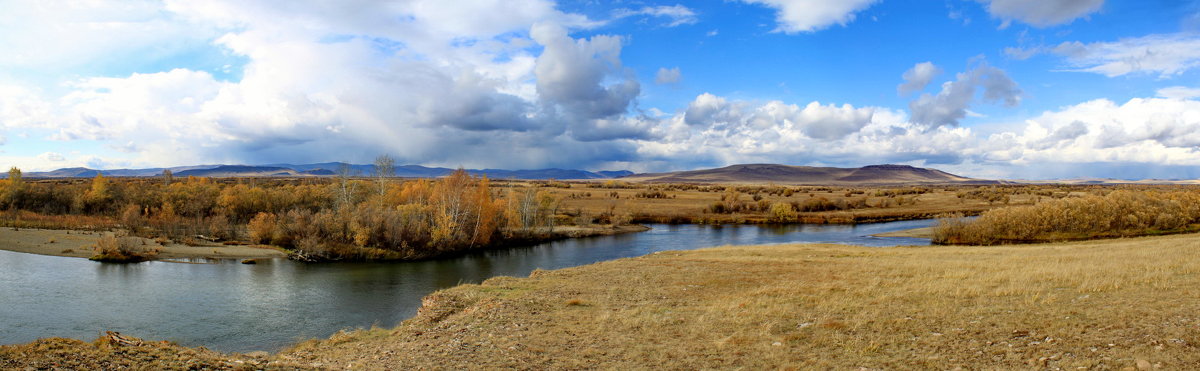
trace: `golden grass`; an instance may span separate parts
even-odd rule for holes
[[[1018,246],[873,248],[833,245],[732,246],[690,251],[673,251],[555,271],[536,270],[529,278],[497,277],[476,285],[463,285],[428,295],[419,314],[395,328],[341,332],[328,339],[305,342],[263,361],[149,342],[136,347],[53,339],[0,348],[0,368],[51,367],[98,368],[124,366],[147,368],[184,364],[190,367],[376,369],[963,369],[1188,369],[1200,364],[1200,261],[1200,234]]]
[[[330,340],[307,342],[277,356],[278,361],[369,369],[405,368],[628,369],[700,369],[723,368],[762,369],[865,368],[876,369],[1010,369],[1014,368],[1109,369],[1143,366],[1179,369],[1200,366],[1200,260],[1195,259],[1200,234],[1131,239],[986,248],[932,247],[882,249],[828,245],[749,246],[663,253],[555,271],[538,271],[529,279],[502,277],[437,292],[426,299],[421,314],[393,329],[376,329],[339,334]]]
[[[105,236],[98,239],[94,246],[95,254],[89,259],[94,261],[116,263],[136,263],[154,259],[161,250],[156,247],[152,248],[145,246],[141,239],[121,236]]]
[[[811,200],[825,199],[832,203],[845,204],[864,203],[866,207],[843,210],[808,212],[797,212],[790,222],[813,223],[858,223],[933,218],[946,213],[962,213],[974,215],[992,208],[1006,206],[1002,203],[991,203],[986,200],[960,196],[961,187],[932,188],[925,194],[901,194],[906,188],[828,187],[785,187],[765,186],[743,186],[740,201],[750,204],[756,204],[752,192],[771,204],[789,204],[794,202],[802,206]],[[769,207],[762,210],[725,214],[708,212],[712,205],[721,201],[725,191],[709,189],[716,186],[659,185],[632,184],[625,188],[605,188],[604,183],[576,183],[570,188],[542,188],[547,192],[562,198],[561,211],[594,216],[610,213],[630,215],[634,223],[767,223],[780,222],[773,219]],[[1009,204],[1027,204],[1035,202],[1038,196],[1023,189],[1002,189],[1010,199]],[[648,192],[661,192],[666,196],[661,198],[637,197]],[[789,192],[766,192],[773,189],[789,189]],[[520,182],[508,186],[522,186]]]
[[[933,242],[940,244],[992,245],[996,244],[1059,241],[1194,232],[1200,229],[1200,193],[1193,190],[1158,191],[1152,190],[1118,190],[1101,195],[1090,194],[1080,197],[1050,200],[1032,205],[989,210],[976,219],[968,221],[955,218],[943,219],[934,230]]]
[[[109,370],[122,369],[145,370],[242,370],[269,369],[298,369],[309,368],[295,365],[270,367],[265,359],[241,355],[227,355],[202,348],[191,348],[181,347],[168,342],[150,342],[113,333],[101,336],[91,343],[73,339],[56,338],[42,339],[26,344],[5,346],[0,346],[0,369],[10,370],[31,369],[62,370]]]

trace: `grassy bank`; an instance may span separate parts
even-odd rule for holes
[[[1200,247],[1200,234],[1095,241],[978,248],[949,247],[871,248],[831,245],[738,246],[656,254],[561,270],[536,272],[529,278],[502,277],[436,292],[426,298],[418,316],[395,328],[355,331],[301,344],[275,355],[258,366],[384,369],[465,369],[488,368],[545,369],[597,368],[612,369],[792,368],[951,369],[960,366],[969,369],[1121,369],[1125,367],[1179,369],[1200,364],[1200,300],[1200,260],[1193,258]],[[0,347],[0,367],[42,366],[58,357],[49,352],[28,353],[32,345]],[[238,356],[208,356],[194,363],[226,362]],[[124,359],[124,352],[95,355],[96,360]]]
[[[386,355],[385,363],[404,367],[587,368],[848,368],[896,369],[915,368],[1059,368],[1116,369],[1137,365],[1177,368],[1200,364],[1200,301],[1193,300],[1200,292],[1200,261],[1194,259],[1200,236],[1185,235],[1125,240],[968,249],[939,247],[880,249],[824,245],[733,247],[667,253],[536,274],[530,279],[500,278],[438,292],[427,298],[420,315],[397,328],[355,332],[301,345],[279,357],[294,362],[315,362],[338,367],[361,363],[364,355]]]
[[[116,233],[78,230],[54,230],[0,227],[0,250],[56,256],[88,258],[98,255],[97,246],[103,239],[115,237]],[[286,253],[271,247],[260,245],[236,245],[208,244],[193,246],[169,241],[140,238],[135,238],[135,248],[142,250],[158,250],[153,259],[164,259],[219,258],[231,259],[286,258]]]

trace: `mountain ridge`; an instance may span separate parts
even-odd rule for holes
[[[73,178],[94,177],[98,174],[120,177],[151,177],[161,175],[164,170],[170,170],[175,177],[197,176],[202,177],[309,177],[334,176],[338,174],[343,164],[348,165],[351,176],[368,176],[374,170],[373,165],[328,162],[324,163],[300,164],[230,165],[225,164],[184,166],[160,168],[126,169],[93,169],[82,167],[64,168],[42,172],[27,172],[22,175],[27,178]],[[608,179],[634,174],[628,170],[612,171],[591,171],[572,169],[547,168],[514,170],[498,169],[464,169],[473,176],[486,176],[498,179],[527,179],[531,180],[560,179],[582,180],[587,179]],[[446,176],[456,169],[416,165],[395,165],[395,177],[426,178]],[[8,174],[0,174],[0,178],[5,178]]]
[[[857,168],[798,166],[775,164],[740,164],[718,168],[660,173],[640,174],[624,177],[624,180],[663,183],[761,183],[766,182],[786,184],[837,185],[908,184],[996,184],[1000,181],[968,178],[934,169],[892,164],[870,165]]]

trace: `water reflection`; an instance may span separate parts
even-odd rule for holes
[[[734,244],[763,244],[797,242],[829,242],[881,246],[928,243],[928,239],[876,238],[868,235],[931,225],[932,221],[909,221],[854,226],[732,226],[654,225],[651,231],[633,234],[556,241],[531,247],[486,251],[451,259],[389,264],[305,264],[282,260],[266,260],[252,266],[232,260],[205,261],[201,264],[151,262],[132,265],[97,263],[81,259],[43,256],[0,251],[0,281],[7,285],[0,295],[0,343],[28,342],[47,335],[93,340],[102,330],[112,330],[152,339],[169,340],[192,346],[201,345],[223,351],[275,350],[305,338],[326,337],[340,329],[375,325],[392,326],[415,313],[424,294],[462,283],[477,283],[494,276],[526,276],[535,269],[555,269],[668,250],[679,250]]]

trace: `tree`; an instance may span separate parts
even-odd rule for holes
[[[21,171],[16,167],[12,167],[8,173],[8,179],[7,186],[0,190],[0,197],[4,197],[0,200],[0,204],[10,208],[16,208],[18,202],[21,198],[24,190],[24,184]]]
[[[11,185],[16,186],[20,185],[23,181],[22,177],[22,173],[20,169],[16,167],[11,167],[8,173],[8,178]]]
[[[351,200],[353,191],[352,186],[350,182],[350,178],[352,174],[352,167],[347,163],[340,163],[337,172],[338,185],[337,192],[337,207],[348,207],[352,204]]]
[[[164,169],[162,173],[163,183],[164,181],[164,186],[170,186],[170,185],[173,180],[173,174],[171,170],[169,169]]]
[[[377,193],[380,198],[380,202],[382,202],[382,196],[384,196],[387,190],[387,186],[390,178],[395,176],[395,160],[386,154],[376,157],[374,164],[373,175],[376,179],[377,187]]]
[[[113,197],[109,182],[100,172],[93,179],[89,190],[84,193],[81,201],[85,212],[94,213],[106,211],[109,207],[109,204]]]

